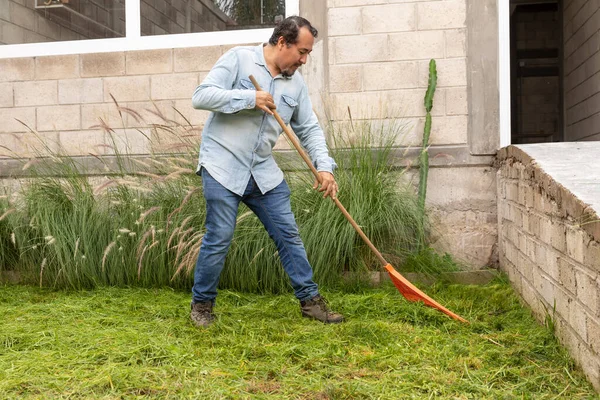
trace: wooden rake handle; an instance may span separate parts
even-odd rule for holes
[[[304,150],[301,146],[296,136],[286,125],[276,110],[272,110],[275,118],[280,125],[287,137],[291,142],[312,172],[316,179],[321,183],[322,179],[320,178],[319,173]],[[331,197],[335,204],[350,223],[362,239],[376,256],[384,268],[388,263],[362,230],[338,199]],[[250,74],[249,78],[258,91],[263,91],[254,77]]]

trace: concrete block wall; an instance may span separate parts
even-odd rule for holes
[[[564,76],[565,128],[565,140],[573,141],[578,140],[600,140],[600,87],[598,83],[597,74],[600,70],[600,4],[595,1],[563,0]]]
[[[520,147],[510,146],[499,151],[500,167],[498,171],[498,239],[500,268],[505,271],[516,290],[542,323],[547,316],[553,318],[557,336],[583,370],[596,389],[600,389],[600,218],[597,213],[540,167],[539,163]]]
[[[425,113],[423,102],[428,82],[430,58],[436,60],[438,76],[437,89],[434,98],[432,131],[430,139],[431,149],[439,149],[444,161],[429,171],[427,206],[431,211],[435,226],[434,246],[440,250],[449,252],[474,269],[496,264],[496,235],[495,170],[475,156],[469,147],[469,81],[467,51],[467,21],[491,17],[478,14],[488,12],[486,8],[471,7],[468,0],[437,0],[405,1],[373,0],[329,0],[327,13],[328,31],[328,71],[326,80],[328,87],[328,115],[334,122],[348,120],[350,112],[354,120],[381,120],[400,118],[407,126],[396,142],[400,146],[421,146]],[[454,159],[455,150],[468,155],[468,161],[463,164]],[[493,134],[491,121],[487,121],[488,130],[471,135],[476,138]]]
[[[196,128],[189,133],[199,138],[201,128],[209,113],[191,108],[191,94],[215,62],[229,47],[210,47],[56,56],[0,60],[0,132],[0,157],[32,157],[39,151],[45,152],[38,139],[42,139],[55,152],[60,145],[68,155],[106,155],[116,152],[110,135],[102,127],[103,123],[115,130],[112,134],[118,143],[129,142],[116,150],[133,154],[144,154],[162,149],[152,146],[166,146],[169,139],[165,131],[160,132],[153,128],[153,124],[187,125],[187,120]]]
[[[317,112],[322,111],[320,100],[324,98],[329,117],[335,122],[347,120],[349,106],[354,120],[369,119],[381,122],[391,118],[401,118],[409,127],[398,142],[398,146],[415,146],[421,144],[424,118],[423,99],[427,84],[429,59],[436,58],[438,67],[438,86],[434,101],[430,154],[437,154],[431,163],[428,204],[433,214],[436,227],[435,246],[454,255],[474,268],[493,264],[495,259],[496,207],[494,198],[495,174],[491,166],[493,159],[489,154],[472,154],[469,145],[469,102],[467,68],[467,0],[392,1],[388,0],[330,0],[326,2],[301,0],[301,13],[318,22],[320,34],[310,63],[303,68]],[[32,156],[39,148],[29,131],[33,130],[54,149],[61,145],[70,155],[109,155],[115,152],[111,138],[102,128],[102,123],[114,128],[120,144],[129,139],[129,146],[116,149],[138,155],[164,149],[165,139],[150,125],[165,123],[160,113],[168,120],[185,121],[172,107],[176,107],[194,126],[197,139],[208,113],[192,110],[190,102],[191,93],[227,46],[198,48],[10,59],[0,60],[0,117],[4,122],[0,127],[0,156]],[[493,129],[471,136],[478,138],[495,134]],[[283,139],[276,148],[287,148]]]

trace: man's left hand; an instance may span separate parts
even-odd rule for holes
[[[317,187],[320,192],[324,192],[323,198],[330,196],[332,199],[336,199],[337,194],[338,190],[338,186],[332,173],[320,171],[319,176],[321,182],[319,188],[319,181],[316,179],[312,189],[317,189]]]

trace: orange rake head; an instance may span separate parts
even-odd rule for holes
[[[392,265],[388,263],[384,268],[386,269],[393,283],[404,297],[408,300],[413,302],[420,301],[429,306],[439,310],[456,320],[466,323],[468,323],[468,321],[444,307],[431,298],[416,287],[394,269]]]

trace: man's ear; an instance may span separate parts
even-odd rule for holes
[[[277,47],[283,48],[283,47],[287,45],[283,36],[280,36],[278,39],[277,43]]]

